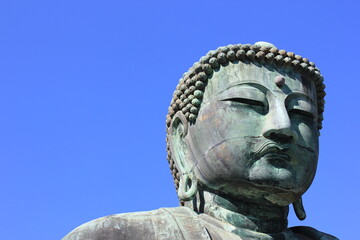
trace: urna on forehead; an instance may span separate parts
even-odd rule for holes
[[[299,92],[308,95],[316,103],[316,90],[314,82],[311,81],[304,77],[299,73],[287,68],[249,62],[241,62],[237,61],[235,62],[229,62],[226,67],[219,68],[218,70],[214,71],[211,77],[209,77],[208,83],[204,92],[203,102],[210,99],[216,94],[220,93],[225,90],[237,85],[250,84],[260,85],[271,92],[281,91],[285,94],[288,94],[292,92]]]

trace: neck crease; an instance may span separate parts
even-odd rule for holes
[[[237,228],[250,230],[265,233],[278,233],[284,231],[287,227],[288,222],[287,219],[289,208],[288,206],[267,205],[251,203],[232,198],[228,196],[221,196],[208,192],[203,192],[199,192],[198,196],[194,199],[192,203],[187,202],[186,206],[193,208],[197,212],[206,214],[219,220],[230,224]]]

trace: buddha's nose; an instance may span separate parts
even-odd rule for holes
[[[281,143],[289,143],[297,140],[298,136],[296,132],[292,128],[291,120],[284,104],[279,103],[275,103],[274,105],[269,107],[269,111],[266,117],[265,123],[263,127],[263,136],[274,141]]]

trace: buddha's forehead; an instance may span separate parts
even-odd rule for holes
[[[205,101],[229,88],[233,86],[250,83],[255,83],[263,86],[271,91],[280,91],[280,88],[275,84],[275,78],[280,75],[284,76],[285,80],[285,84],[281,90],[286,94],[293,92],[300,92],[306,94],[316,102],[316,93],[315,84],[304,78],[300,74],[295,72],[290,69],[282,68],[277,68],[273,66],[268,66],[258,65],[251,63],[241,63],[229,63],[229,65],[219,68],[219,70],[214,72],[213,75],[209,81],[205,91],[204,100]]]

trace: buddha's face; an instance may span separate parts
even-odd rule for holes
[[[270,69],[252,64],[239,63],[235,64],[231,63],[213,74],[206,88],[200,110],[195,124],[190,126],[186,139],[191,160],[197,177],[205,188],[235,197],[254,201],[274,203],[280,205],[287,205],[294,201],[308,189],[314,177],[317,165],[318,154],[317,106],[315,85],[301,78],[299,74],[288,73],[284,70]]]

